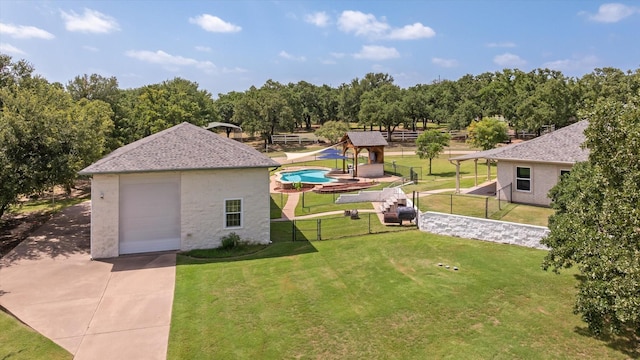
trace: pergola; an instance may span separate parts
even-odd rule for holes
[[[351,149],[354,155],[354,164],[353,175],[358,177],[358,156],[361,151],[366,149],[369,153],[367,165],[384,164],[384,147],[389,145],[380,132],[372,131],[356,132],[352,131],[345,134],[340,141],[342,144],[342,155],[346,157],[346,153]],[[346,161],[343,159],[343,172],[346,172]],[[384,172],[381,166],[378,176],[382,176]]]

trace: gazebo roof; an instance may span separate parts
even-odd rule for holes
[[[380,146],[387,146],[388,144],[380,132],[376,131],[350,131],[342,138],[341,143],[348,139],[355,147]]]

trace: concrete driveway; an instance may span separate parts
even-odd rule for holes
[[[90,202],[86,202],[66,209],[40,228],[29,238],[0,260],[0,304],[37,331],[54,341],[75,355],[75,359],[166,359],[175,277],[175,253],[168,253],[122,257],[108,260],[92,261],[89,254]]]

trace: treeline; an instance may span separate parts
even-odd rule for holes
[[[511,69],[474,76],[466,75],[455,81],[446,80],[427,84],[418,84],[406,89],[400,88],[389,74],[371,73],[334,88],[327,85],[318,86],[304,81],[286,84],[270,80],[258,88],[254,86],[245,91],[219,94],[217,99],[194,82],[179,78],[133,89],[120,89],[116,78],[95,74],[77,76],[66,84],[52,83],[34,73],[34,67],[24,60],[14,61],[9,55],[0,55],[0,215],[22,195],[38,193],[57,185],[70,187],[78,171],[114,149],[185,121],[201,126],[216,120],[241,126],[246,133],[258,136],[267,143],[273,134],[323,124],[327,121],[342,121],[392,132],[401,125],[408,129],[425,128],[428,121],[446,125],[451,129],[464,129],[472,120],[488,116],[501,115],[516,129],[539,131],[544,124],[562,126],[576,120],[578,109],[590,106],[602,97],[621,99],[626,94],[640,91],[640,69],[626,72],[612,68],[597,69],[579,79],[566,77],[557,71],[539,69],[527,73]]]

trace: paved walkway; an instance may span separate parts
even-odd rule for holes
[[[103,261],[91,261],[89,253],[90,203],[86,202],[68,208],[57,215],[12,251],[0,260],[0,304],[37,331],[51,339],[74,355],[74,359],[166,359],[168,339],[175,280],[175,253],[169,253],[135,256],[126,256]]]

